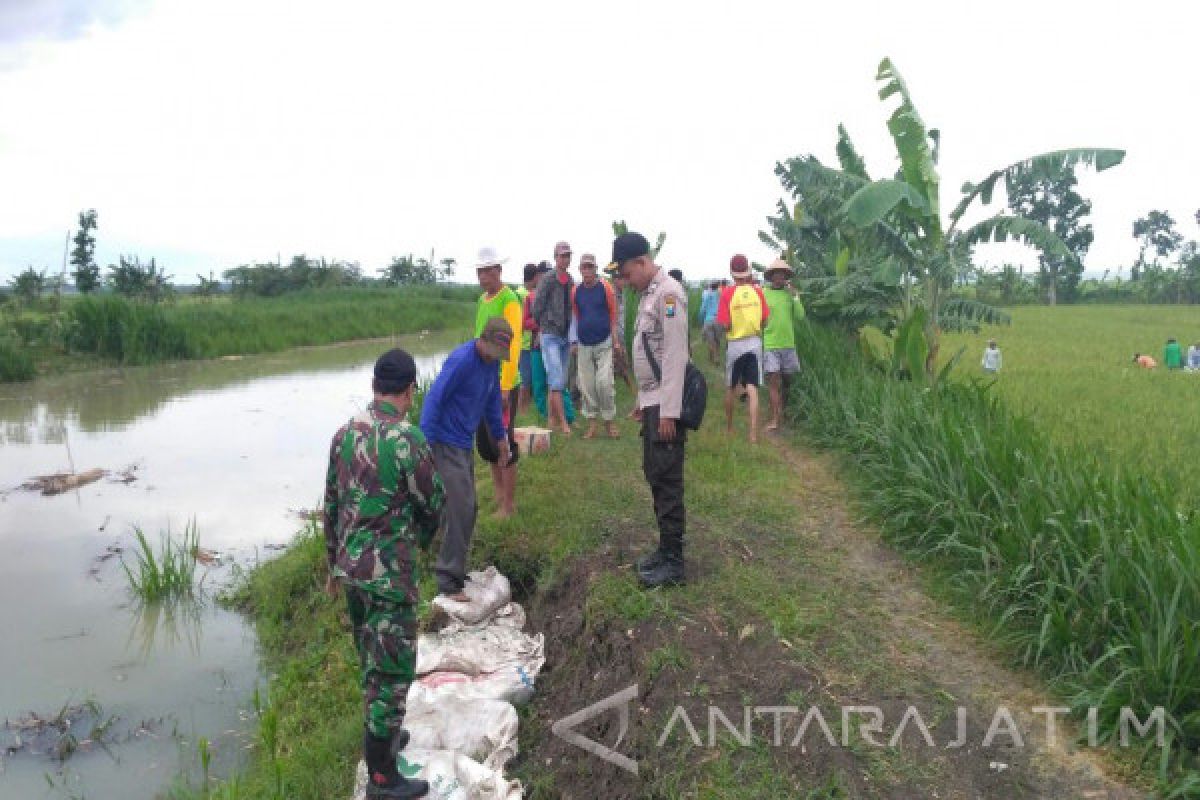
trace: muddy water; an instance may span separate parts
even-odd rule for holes
[[[207,603],[170,613],[143,609],[129,595],[120,557],[132,558],[133,527],[138,525],[156,545],[161,530],[179,533],[194,518],[202,547],[220,555],[222,564],[207,569],[206,587],[229,581],[233,563],[248,565],[277,551],[302,526],[297,511],[318,506],[329,439],[336,427],[369,400],[370,363],[390,344],[377,342],[293,351],[280,355],[88,373],[0,387],[0,721],[52,716],[66,705],[91,703],[72,728],[82,741],[93,724],[105,722],[107,747],[77,752],[61,764],[41,752],[60,738],[0,727],[0,798],[153,798],[183,771],[196,770],[196,738],[213,741],[215,772],[226,771],[241,758],[252,728],[247,709],[260,676],[253,634],[242,617]],[[98,467],[135,478],[126,483],[119,474],[52,498],[15,488],[33,476]],[[398,341],[417,355],[423,374],[433,375],[452,339],[432,337]]]

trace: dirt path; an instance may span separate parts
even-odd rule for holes
[[[543,591],[528,599],[532,628],[546,631],[548,664],[522,728],[520,772],[532,798],[731,798],[796,797],[814,800],[846,798],[1046,798],[1142,798],[1112,775],[1111,759],[1074,748],[1062,717],[1055,744],[1047,743],[1045,718],[1031,709],[1057,706],[1033,676],[1005,668],[994,646],[930,597],[920,571],[885,546],[871,527],[856,521],[834,459],[791,441],[772,439],[756,448],[706,429],[688,445],[689,586],[679,590],[646,593],[637,589],[630,565],[654,535],[648,491],[630,472],[629,453],[600,457],[584,443],[570,442],[558,455],[564,465],[585,464],[598,478],[614,482],[613,499],[593,522],[599,543]],[[635,684],[639,687],[631,730],[618,745],[616,714],[598,717],[579,731],[638,761],[637,777],[553,736],[552,722]],[[878,748],[852,733],[842,740],[844,708],[879,707],[884,719]],[[1002,731],[984,746],[998,707],[1010,709],[1022,746]],[[827,741],[814,722],[798,737],[801,719],[815,707],[837,741]],[[894,736],[910,706],[927,726],[933,747],[911,720]],[[714,707],[741,733],[748,718],[751,736],[739,741],[713,713]],[[861,714],[847,718],[852,732],[869,719]],[[959,714],[965,714],[963,745],[947,746],[959,738]],[[680,710],[697,729],[694,738],[679,721]],[[763,707],[790,707],[797,713],[762,712]]]

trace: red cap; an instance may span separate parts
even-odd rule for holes
[[[737,254],[732,257],[730,261],[730,272],[736,275],[740,275],[748,273],[750,269],[750,265],[746,256],[741,254]]]

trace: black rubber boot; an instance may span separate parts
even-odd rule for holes
[[[406,730],[401,728],[394,733],[391,739],[391,752],[393,757],[397,757],[407,746],[410,740],[410,733]]]
[[[428,782],[420,780],[410,780],[399,774],[392,750],[394,737],[380,739],[375,737],[367,730],[364,734],[364,756],[367,766],[368,778],[365,796],[370,800],[412,800],[426,796],[429,790]]]

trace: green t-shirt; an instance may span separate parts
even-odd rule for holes
[[[522,310],[522,314],[524,314],[524,306],[526,299],[531,292],[528,288],[522,286],[515,289],[515,293],[520,301]],[[531,349],[532,339],[532,331],[527,330],[523,330],[521,338],[522,344],[521,349],[526,351]]]
[[[511,303],[515,303],[520,306],[520,300],[515,291],[506,286],[500,290],[489,300],[485,299],[485,295],[481,295],[477,304],[477,312],[475,324],[475,337],[479,337],[482,333],[487,321],[493,317],[506,318],[504,311],[506,306]]]
[[[762,290],[769,310],[767,322],[763,334],[763,345],[765,350],[795,349],[795,323],[804,317],[804,309],[799,297],[795,297],[786,289],[775,289],[768,286]]]

